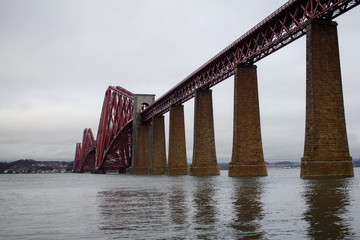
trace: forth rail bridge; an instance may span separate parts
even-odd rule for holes
[[[300,177],[305,178],[338,177],[350,177],[354,176],[352,159],[349,150],[345,121],[337,30],[337,23],[332,20],[359,5],[360,0],[290,0],[219,53],[155,101],[155,95],[135,94],[119,86],[111,87],[106,90],[96,141],[90,128],[84,130],[82,143],[77,143],[76,147],[73,171],[102,173],[111,170],[133,174],[206,175],[219,175],[220,171],[217,163],[215,145],[211,87],[234,75],[234,109],[232,157],[229,166],[229,176],[267,176],[267,170],[262,148],[256,67],[255,63],[306,34],[306,119],[304,153],[301,162]],[[194,138],[192,164],[189,166],[187,162],[185,140],[184,111],[182,104],[194,97]],[[169,130],[168,159],[166,159],[166,151],[164,115],[170,111]]]

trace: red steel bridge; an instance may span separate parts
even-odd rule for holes
[[[143,123],[149,122],[155,116],[160,116],[168,111],[172,105],[179,105],[194,97],[197,89],[208,89],[233,75],[235,67],[239,64],[244,63],[252,64],[256,62],[305,35],[307,24],[313,19],[331,20],[359,5],[360,0],[290,0],[274,12],[252,28],[192,73],[186,78],[141,112],[141,119]],[[122,171],[131,166],[133,129],[133,94],[123,88],[110,86],[106,91],[96,141],[94,138],[91,129],[85,129],[82,142],[76,144],[73,172],[117,170]]]
[[[91,129],[87,128],[84,130],[82,143],[77,143],[73,168],[73,172],[86,172],[94,170],[102,171],[111,170],[116,170],[123,171],[131,165],[132,124],[133,114],[133,93],[130,92],[123,88],[110,86],[106,91],[96,141],[94,138]]]

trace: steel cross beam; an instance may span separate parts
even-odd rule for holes
[[[125,89],[118,86],[116,87],[110,86],[106,91],[99,125],[96,143],[96,156],[95,169],[97,170],[101,169],[103,164],[108,160],[107,165],[109,169],[112,164],[109,162],[119,163],[119,159],[125,160],[121,157],[124,151],[120,154],[117,146],[119,141],[122,141],[123,136],[129,137],[127,133],[127,128],[132,127],[133,109],[133,94]],[[122,147],[126,148],[126,152],[131,152],[127,149],[130,148],[128,141],[125,141],[125,146],[123,143]],[[129,153],[125,156],[131,155]],[[111,167],[113,170],[114,166]]]
[[[311,19],[322,19],[331,20],[353,8],[360,4],[360,0],[290,0],[231,44],[195,71],[151,105],[141,113],[142,121],[145,122],[150,120],[154,116],[163,114],[169,111],[171,105],[180,105],[193,97],[197,89],[205,88],[210,88],[234,74],[234,69],[237,64],[244,63],[252,64],[265,57],[305,35],[305,28]]]

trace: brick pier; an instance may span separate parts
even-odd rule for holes
[[[186,149],[185,132],[184,113],[184,109],[183,105],[174,105],[170,107],[169,138],[169,150],[168,163],[167,174],[172,175],[188,175],[189,171],[189,167],[187,163]]]
[[[264,161],[261,134],[257,79],[256,65],[247,65],[243,64],[237,66],[235,70],[234,83],[234,109],[233,132],[233,139],[232,158],[229,164],[229,170],[228,175],[232,177],[241,176],[267,176],[267,171],[266,164]]]
[[[163,174],[165,173],[166,161],[166,150],[165,135],[164,116],[156,116],[152,118],[152,123],[150,131],[150,161],[149,174]]]
[[[308,178],[337,177],[350,177],[354,175],[352,160],[349,153],[345,120],[343,98],[341,75],[338,43],[337,32],[337,25],[335,22],[320,20],[312,20],[306,28],[306,70],[306,123],[305,136],[304,155],[301,161],[301,178]]]
[[[212,90],[208,89],[206,90],[197,90],[195,96],[195,103],[194,126],[194,134],[193,157],[192,164],[190,167],[190,175],[197,176],[205,176],[220,175],[220,169],[217,163],[215,145],[214,128],[213,116],[212,95]]]
[[[155,99],[155,95],[148,95],[134,94],[134,103],[133,126],[133,137],[132,162],[131,166],[127,171],[128,173],[133,174],[148,174],[149,170],[150,162],[150,138],[149,134],[150,128],[151,123],[142,123],[141,120],[141,114],[140,116],[142,106],[149,105],[153,103]]]

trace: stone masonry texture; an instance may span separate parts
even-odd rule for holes
[[[134,94],[134,102],[133,125],[133,133],[132,156],[132,163],[131,167],[127,171],[128,173],[133,174],[148,174],[150,163],[150,138],[149,134],[150,128],[150,124],[148,123],[143,124],[141,121],[141,108],[144,104],[147,105],[151,105],[155,99],[155,95],[146,95]]]
[[[168,162],[167,175],[188,175],[189,171],[189,167],[187,163],[186,149],[185,132],[184,113],[184,109],[183,105],[174,105],[170,107],[169,138],[169,151]]]
[[[166,161],[166,150],[165,135],[164,116],[156,116],[152,118],[152,123],[150,135],[150,164],[149,173],[152,174],[163,174],[165,173]]]
[[[229,164],[229,176],[233,177],[240,176],[267,176],[267,170],[263,155],[260,123],[259,104],[258,95],[257,76],[256,65],[250,65],[242,64],[235,67],[234,86],[234,108],[233,131],[233,139],[232,158]]]
[[[207,89],[205,90],[197,90],[195,95],[195,99],[194,128],[194,136],[193,155],[192,164],[190,167],[190,175],[197,176],[205,176],[220,175],[220,169],[217,163],[215,145],[214,128],[213,114],[212,97],[212,90]]]
[[[306,28],[306,123],[305,134],[304,155],[301,162],[301,178],[308,178],[337,177],[348,177],[353,176],[352,158],[350,157],[346,130],[340,64],[339,51],[337,33],[337,23],[323,20],[312,20]]]

